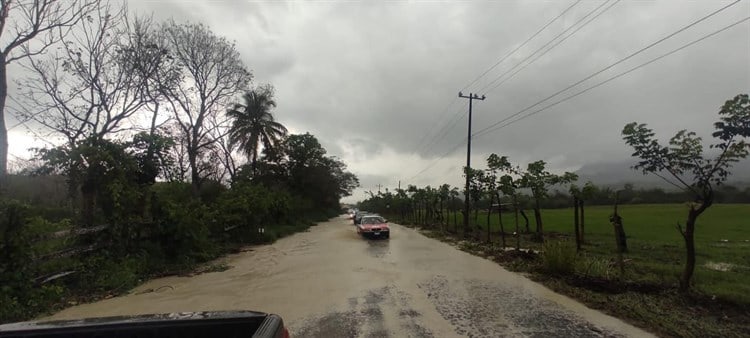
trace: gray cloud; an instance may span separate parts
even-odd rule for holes
[[[308,131],[317,136],[330,153],[346,161],[369,190],[376,184],[419,184],[460,183],[460,167],[465,162],[464,145],[440,161],[435,160],[466,138],[466,119],[437,138],[434,147],[417,152],[419,141],[437,131],[451,118],[466,110],[467,101],[455,99],[458,91],[566,7],[570,2],[507,1],[474,3],[457,2],[341,3],[332,2],[160,1],[130,1],[131,8],[143,12],[155,11],[155,17],[200,21],[210,26],[215,32],[236,41],[246,63],[254,71],[256,83],[271,83],[277,88],[277,118],[297,132]],[[680,129],[692,129],[708,137],[719,106],[728,98],[750,90],[750,24],[746,23],[530,118],[474,140],[473,163],[478,164],[491,152],[507,155],[521,164],[542,158],[559,170],[575,169],[583,164],[627,158],[630,153],[619,136],[623,125],[632,121],[646,122],[664,137]],[[522,109],[729,2],[667,1],[657,2],[621,1],[607,12],[501,86],[487,93],[487,100],[475,104],[474,127],[475,131]],[[600,81],[748,15],[750,4],[743,2],[705,22],[589,81],[584,86]],[[584,1],[469,89],[476,92],[602,2]],[[432,167],[416,177],[417,172],[434,163]],[[364,196],[361,189],[354,198]]]

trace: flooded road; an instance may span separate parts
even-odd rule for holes
[[[220,260],[230,266],[229,270],[188,277],[171,277],[152,280],[131,291],[129,295],[69,308],[50,318],[65,319],[118,315],[190,311],[247,309],[280,314],[294,337],[599,337],[620,336],[647,337],[652,335],[619,320],[590,309],[564,296],[559,295],[517,274],[507,271],[493,262],[460,251],[447,244],[423,236],[414,230],[393,224],[390,240],[364,240],[357,235],[349,219],[337,218],[268,245],[230,256]]]

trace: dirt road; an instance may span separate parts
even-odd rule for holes
[[[276,313],[283,317],[293,336],[305,337],[484,337],[523,336],[550,337],[652,336],[650,334],[551,291],[490,261],[464,253],[444,243],[425,237],[411,229],[393,224],[391,240],[364,240],[357,236],[351,221],[338,218],[268,245],[224,258],[230,270],[189,277],[172,277],[153,280],[133,290],[129,295],[73,307],[56,314],[52,318],[63,319],[115,315],[211,310],[247,309]]]

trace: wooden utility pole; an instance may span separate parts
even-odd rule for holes
[[[472,134],[471,130],[472,126],[472,112],[473,100],[484,100],[485,96],[483,94],[481,98],[476,94],[471,93],[467,96],[462,94],[460,91],[457,95],[461,98],[469,98],[468,132],[467,143],[467,156],[466,171],[465,198],[464,213],[463,217],[464,235],[465,235],[468,228],[469,219],[470,203],[470,191],[469,193],[470,185],[470,174],[471,168],[470,164],[471,152],[471,138]]]

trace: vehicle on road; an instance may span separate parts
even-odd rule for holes
[[[360,211],[358,210],[355,214],[353,220],[353,224],[356,225],[360,223],[362,217],[370,214],[369,212],[365,211]]]
[[[383,217],[376,215],[367,215],[362,217],[360,222],[357,226],[357,233],[365,237],[375,237],[390,238],[390,228],[387,222]]]
[[[289,332],[284,326],[282,318],[277,315],[251,311],[219,311],[217,312],[187,312],[130,316],[124,316],[40,322],[25,322],[0,325],[0,337],[144,337],[243,337],[266,338],[289,338]]]

